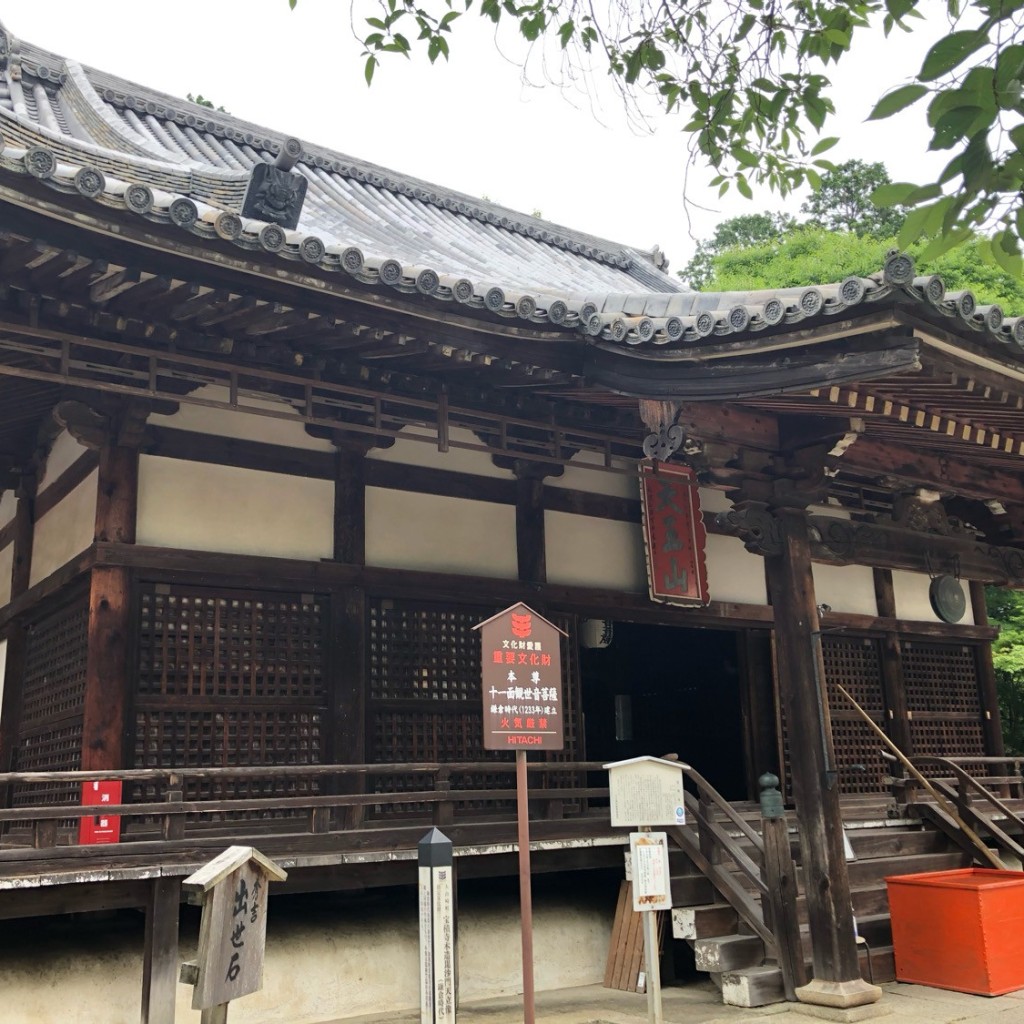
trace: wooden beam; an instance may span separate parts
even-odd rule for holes
[[[368,628],[366,592],[357,586],[332,593],[331,604],[332,643],[330,652],[331,718],[326,754],[333,763],[361,764],[366,762],[367,696],[368,685],[367,674],[366,639]],[[362,823],[366,809],[360,805],[348,808],[346,826],[357,829]],[[352,793],[365,792],[366,778],[361,774],[350,778],[344,783]]]
[[[82,770],[113,769],[127,767],[125,738],[128,730],[127,713],[131,680],[128,656],[131,620],[131,575],[124,567],[94,567],[91,574],[83,724]],[[139,450],[107,442],[100,451],[95,540],[99,543],[133,544],[136,536]]]
[[[1001,724],[997,684],[993,661],[991,644],[984,644],[976,648],[975,654],[977,666],[979,695],[982,712],[982,725],[985,738],[985,753],[990,756],[1003,756],[1005,752],[1004,739]],[[972,580],[970,584],[970,597],[975,623],[986,627],[989,623],[984,584]]]
[[[128,680],[128,653],[130,612],[130,573],[124,568],[96,567],[91,572],[89,606],[88,644],[83,714],[82,769],[87,771],[126,768],[125,740]]]
[[[542,584],[546,582],[546,553],[544,513],[545,507],[545,492],[544,479],[547,467],[540,465],[517,461],[514,470],[516,477],[516,528],[518,579],[522,582]]]
[[[886,711],[886,730],[894,743],[909,755],[913,753],[913,741],[906,694],[901,642],[895,630],[888,630],[883,633],[880,643],[880,668],[884,707]],[[892,571],[875,568],[873,572],[877,609],[880,616],[896,621],[896,607]]]
[[[4,667],[5,679],[0,706],[0,771],[14,770],[16,751],[19,745],[23,698],[23,679],[27,641],[27,626],[22,623],[13,623],[6,628],[7,647]],[[34,527],[34,505],[37,479],[33,476],[22,476],[17,491],[17,503],[13,527],[13,553],[11,579],[11,602],[21,598],[29,590]],[[0,794],[0,801],[7,799],[5,794]]]
[[[161,877],[151,880],[149,898],[146,908],[142,995],[141,1024],[174,1024],[180,958],[178,949],[181,879],[177,877]]]
[[[930,454],[918,448],[912,450],[874,440],[869,436],[862,436],[835,461],[840,472],[848,467],[859,475],[865,474],[874,479],[882,477],[894,477],[905,483],[941,491],[951,491],[962,496],[985,500],[994,499],[1015,504],[1024,503],[1024,474],[995,470],[951,459],[943,455]]]
[[[776,616],[775,629],[780,691],[790,735],[802,738],[790,747],[791,783],[802,835],[805,887],[811,936],[814,982],[848,986],[860,978],[843,835],[838,782],[832,736],[810,553],[809,524],[803,511],[779,508],[775,513],[779,528],[780,552],[766,558]]]
[[[366,501],[366,480],[367,450],[365,445],[351,445],[339,444],[335,459],[334,530],[333,556],[336,561],[351,565],[365,565]]]
[[[774,453],[780,449],[779,419],[774,413],[759,411],[739,406],[710,403],[685,402],[680,404],[680,411],[675,422],[680,425],[688,436],[696,439],[755,449]]]
[[[40,519],[68,496],[78,485],[82,483],[99,464],[98,454],[94,451],[85,451],[57,478],[40,491],[35,501],[35,517]]]

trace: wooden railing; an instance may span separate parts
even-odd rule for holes
[[[683,793],[689,824],[669,829],[669,833],[742,920],[764,942],[766,958],[776,960],[782,970],[787,999],[795,999],[794,989],[804,982],[802,957],[796,913],[797,877],[791,854],[785,817],[773,820],[762,818],[760,834],[737,811],[698,771],[681,763],[681,770],[690,787]]]
[[[154,841],[173,842],[217,832],[255,836],[285,834],[323,835],[363,829],[383,830],[426,822],[441,827],[460,821],[507,821],[513,818],[516,795],[514,763],[481,762],[163,769],[144,769],[104,772],[17,772],[0,774],[0,848],[29,846],[40,848],[77,844],[79,819],[100,814],[121,817],[121,846]],[[529,763],[531,816],[546,821],[603,814],[607,819],[607,777],[600,762]],[[85,807],[76,801],[80,785],[94,781],[120,781],[124,792],[121,803]],[[482,787],[475,780],[506,776],[509,782],[504,787]],[[76,793],[75,801],[51,802],[60,786]],[[600,772],[601,786],[587,785],[593,772]]]
[[[995,845],[1000,854],[1009,854],[1017,861],[1024,862],[1024,820],[1006,801],[1024,799],[1024,777],[1021,773],[1024,757],[1011,756],[943,757],[936,755],[910,758],[912,766],[927,777],[927,782],[954,807],[959,818],[985,840]],[[897,760],[892,781],[897,800],[917,809],[951,837],[967,852],[976,856],[978,852],[953,818],[930,800],[926,789],[915,779],[904,774]],[[985,775],[972,775],[965,766],[985,768]],[[935,773],[935,768],[942,769],[942,774]]]

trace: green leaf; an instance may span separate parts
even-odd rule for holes
[[[368,86],[372,84],[373,75],[378,64],[378,60],[374,55],[369,55],[366,60],[364,68],[364,76]]]
[[[753,198],[753,193],[751,188],[746,179],[743,175],[737,175],[736,182],[737,189],[743,197],[749,200]]]
[[[1012,277],[1019,278],[1024,267],[1024,262],[1021,258],[1016,237],[1008,230],[1004,229],[996,233],[991,240],[991,252],[995,262],[1002,270]]]
[[[973,234],[969,229],[961,228],[954,231],[945,231],[930,241],[926,247],[917,255],[917,259],[920,264],[926,264],[970,239]]]
[[[951,71],[988,42],[988,34],[981,30],[966,30],[951,33],[938,41],[927,54],[918,75],[919,81],[932,81]]]
[[[884,95],[875,106],[867,120],[875,120],[887,118],[911,105],[916,102],[929,92],[928,87],[918,84],[913,84],[900,87]]]
[[[904,205],[907,200],[918,188],[916,184],[904,182],[882,184],[870,194],[870,199],[874,206],[881,208],[896,205]]]
[[[829,137],[821,140],[813,147],[810,153],[811,157],[817,156],[826,151],[834,147],[839,141],[839,137]]]

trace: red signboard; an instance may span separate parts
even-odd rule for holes
[[[79,819],[79,844],[84,845],[116,843],[120,840],[121,819],[119,815],[110,815],[101,813],[94,816],[86,816]],[[97,780],[82,783],[82,806],[111,806],[122,803],[122,781]]]
[[[563,705],[561,675],[561,638],[565,633],[520,602],[474,628],[481,629],[482,653],[483,743],[485,750],[562,750],[564,745]]]
[[[710,601],[705,557],[706,539],[696,478],[692,470],[686,467],[647,462],[640,465],[640,476],[644,534],[650,595],[653,600],[686,605],[707,605]]]

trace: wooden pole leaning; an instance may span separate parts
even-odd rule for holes
[[[967,825],[960,816],[951,802],[937,790],[913,764],[910,760],[874,721],[854,698],[842,685],[837,683],[837,690],[874,731],[901,763],[933,798],[942,810],[954,820],[958,826],[976,847],[983,860],[996,869],[1004,870],[1004,865],[988,846],[983,842],[976,832]]]

